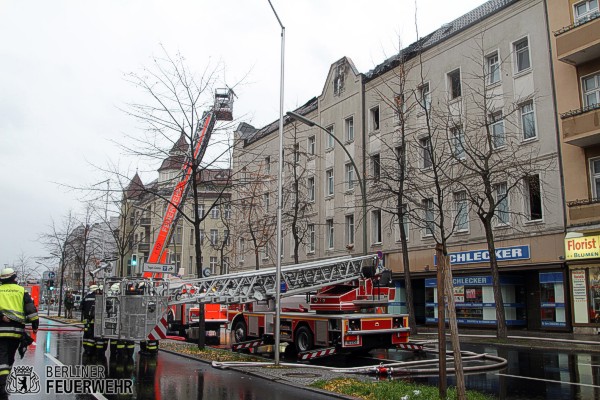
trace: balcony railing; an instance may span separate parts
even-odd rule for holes
[[[571,25],[554,32],[556,43],[557,56],[559,60],[574,65],[580,65],[600,57],[600,13],[596,12],[578,20],[578,21]]]
[[[594,104],[580,109],[574,110],[561,114],[563,141],[566,143],[583,148],[593,146],[600,144],[600,127],[598,124],[598,119],[600,116],[600,104]]]
[[[148,252],[150,249],[150,244],[148,243],[139,243],[138,246],[138,251],[141,252]]]
[[[151,218],[147,217],[145,217],[140,219],[140,225],[143,226],[150,226],[151,224]]]
[[[568,202],[567,204],[569,211],[569,221],[571,225],[586,225],[595,224],[600,222],[600,198],[591,198],[589,199],[580,199]]]

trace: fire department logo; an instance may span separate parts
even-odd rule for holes
[[[40,379],[33,369],[33,366],[17,366],[12,368],[12,372],[8,375],[6,385],[6,392],[12,394],[40,393]]]

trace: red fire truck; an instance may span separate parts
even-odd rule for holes
[[[389,287],[389,271],[376,276],[371,267],[362,269],[362,275],[350,281],[324,286],[310,297],[307,308],[300,302],[296,308],[283,305],[280,317],[280,341],[289,343],[285,351],[302,352],[320,348],[335,348],[337,352],[365,352],[375,348],[390,348],[409,341],[408,314],[391,314],[387,312],[389,302],[395,301],[395,289]],[[271,343],[274,335],[274,325],[275,313],[272,302],[257,302],[230,308],[228,316],[235,341],[242,342],[251,339],[263,339],[264,343]]]

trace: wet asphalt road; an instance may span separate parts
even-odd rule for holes
[[[135,359],[128,363],[114,361],[82,358],[81,331],[42,331],[41,327],[36,339],[36,347],[30,347],[22,360],[17,356],[16,365],[34,366],[33,370],[39,378],[41,389],[39,393],[29,394],[14,394],[11,399],[132,399],[206,399],[281,400],[330,399],[331,397],[289,386],[276,383],[230,370],[218,370],[205,363],[188,359],[162,352],[154,359],[140,356],[136,354]],[[48,391],[47,385],[50,380],[56,385],[56,378],[47,376],[47,367],[82,365],[95,365],[101,367],[94,367],[96,371],[104,368],[107,378],[121,381],[130,379],[133,395],[111,395],[106,393],[92,395],[58,394],[51,389]],[[50,327],[61,326],[49,320],[42,320],[42,324]]]

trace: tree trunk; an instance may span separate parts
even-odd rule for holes
[[[437,269],[437,292],[438,314],[438,338],[439,360],[439,387],[438,385],[440,399],[445,400],[447,397],[447,381],[446,358],[445,316],[445,303],[444,288],[445,284],[443,263],[445,259],[443,254],[441,245],[436,245],[436,253],[438,262]]]
[[[457,400],[466,400],[466,392],[463,367],[460,346],[457,323],[453,286],[453,282],[450,262],[448,255],[442,255],[442,260],[438,268],[443,268],[445,281],[444,284],[448,307],[448,316],[450,331],[450,336],[453,350],[454,360],[453,359],[456,379],[457,393]]]
[[[507,339],[507,330],[504,306],[499,274],[498,265],[495,249],[494,236],[491,224],[491,220],[486,219],[482,221],[484,225],[490,258],[490,265],[491,271],[495,305],[496,305],[497,333],[497,338],[502,339]]]

